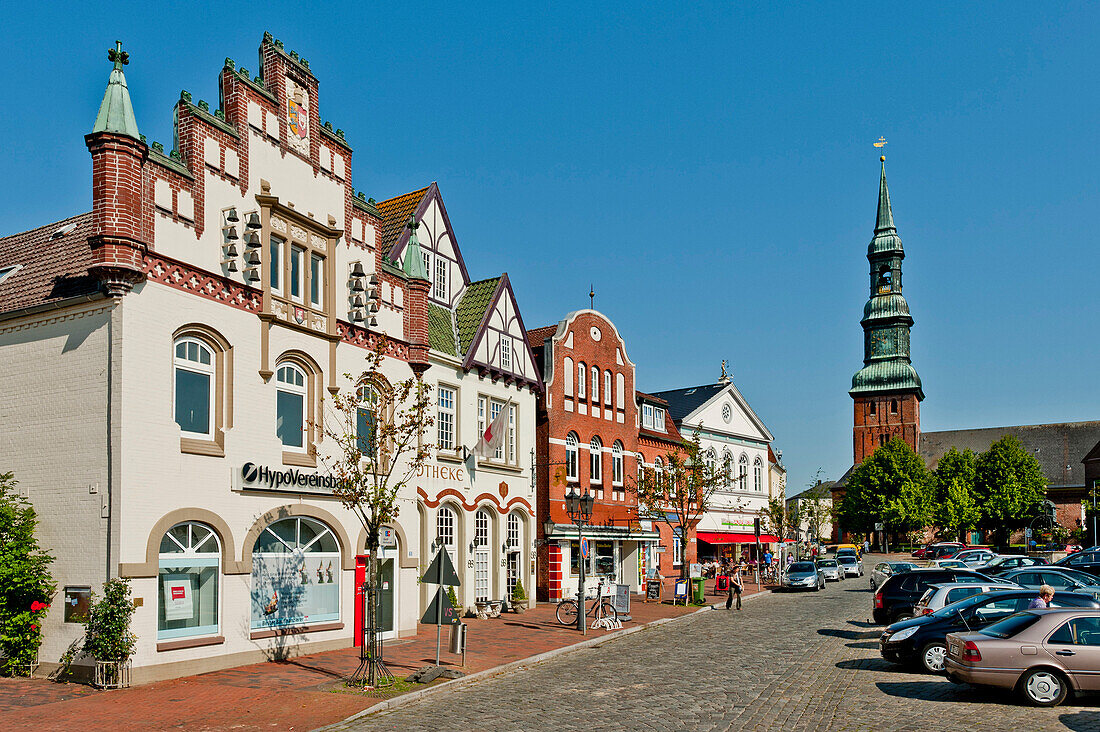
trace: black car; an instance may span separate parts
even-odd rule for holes
[[[883,658],[892,663],[917,665],[932,673],[942,672],[946,653],[946,634],[954,632],[965,632],[982,628],[1009,615],[1024,610],[1037,595],[1034,589],[992,591],[975,595],[947,606],[930,614],[898,622],[888,626],[880,636],[880,652]],[[1049,607],[1100,608],[1100,603],[1087,594],[1069,592],[1056,592]]]
[[[1100,552],[1090,551],[1082,551],[1070,555],[1054,563],[1052,566],[1062,566],[1087,572],[1095,576],[1100,577]]]
[[[873,603],[873,618],[876,623],[884,625],[913,617],[916,603],[930,585],[968,581],[989,582],[993,579],[976,571],[950,568],[938,568],[934,569],[920,569],[889,577],[874,593]]]
[[[1000,556],[994,558],[989,564],[975,568],[980,572],[992,576],[999,576],[1007,572],[1024,567],[1044,565],[1050,564],[1047,559],[1041,557],[1021,556]]]
[[[1057,591],[1077,592],[1087,594],[1096,597],[1100,594],[1100,579],[1091,574],[1070,568],[1054,565],[1027,567],[1000,574],[999,579],[1007,580],[1028,588],[1037,589],[1043,585],[1049,585]]]

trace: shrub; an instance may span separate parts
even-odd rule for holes
[[[512,594],[512,602],[517,604],[526,602],[528,598],[527,597],[521,581],[517,578]]]
[[[98,600],[93,596],[87,620],[85,624],[85,637],[83,645],[83,652],[98,661],[111,661],[126,662],[133,653],[138,637],[129,630],[134,609],[129,581],[125,579],[111,579],[104,583],[103,588],[104,593],[103,598]]]

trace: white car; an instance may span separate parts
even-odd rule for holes
[[[949,559],[938,559],[929,561],[927,565],[928,568],[952,569],[970,569],[965,562],[953,558]]]
[[[861,577],[864,573],[862,563],[856,556],[850,555],[840,555],[836,560],[840,565],[843,570],[846,577],[849,576]]]
[[[915,616],[928,615],[948,605],[981,593],[994,590],[1020,589],[1020,585],[1009,581],[992,583],[968,582],[947,583],[931,585],[920,598],[914,608]]]
[[[969,568],[975,568],[986,565],[992,560],[997,557],[996,553],[988,549],[982,548],[973,548],[964,550],[954,555],[951,559],[962,562]]]
[[[818,568],[826,580],[839,581],[844,579],[845,574],[838,562],[833,559],[818,559],[816,562]]]

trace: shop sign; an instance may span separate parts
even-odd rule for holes
[[[251,490],[266,490],[286,492],[324,494],[331,495],[337,486],[337,480],[333,476],[316,473],[309,473],[293,468],[283,470],[248,462],[243,465],[240,471],[241,488]]]
[[[178,620],[189,620],[194,616],[193,597],[190,575],[178,574],[176,575],[165,575],[163,582],[163,604],[165,616],[165,620],[171,621]]]
[[[434,464],[421,463],[417,468],[416,477],[423,478],[461,482],[465,482],[465,472],[462,467]]]
[[[379,529],[379,547],[389,547],[396,546],[396,536],[395,529],[391,527],[386,526]]]

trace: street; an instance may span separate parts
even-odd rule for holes
[[[709,611],[550,660],[533,667],[435,694],[397,709],[336,726],[338,730],[700,730],[1000,730],[1039,729],[1100,730],[1099,696],[1070,699],[1063,706],[1045,710],[1021,705],[1009,694],[954,685],[942,677],[920,674],[889,665],[880,658],[876,643],[882,627],[869,624],[871,597],[867,576],[831,584],[822,592],[767,594],[748,600],[741,612]],[[868,556],[864,566],[873,566],[874,557]]]

